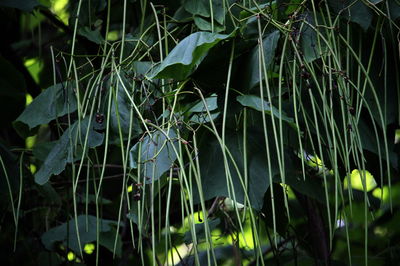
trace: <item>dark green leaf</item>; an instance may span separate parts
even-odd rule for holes
[[[373,13],[371,9],[362,2],[364,1],[344,0],[340,1],[334,0],[329,0],[328,3],[332,7],[333,11],[342,15],[345,20],[349,20],[359,25],[365,31],[370,27],[373,17]]]
[[[199,224],[195,224],[195,230],[194,234],[196,235],[197,243],[200,243],[206,239],[205,223],[199,223]],[[220,224],[221,221],[218,217],[217,219],[211,220],[208,221],[208,225],[210,232],[213,230]],[[187,231],[184,236],[184,240],[186,244],[189,244],[193,242],[192,235],[191,231]]]
[[[19,9],[23,11],[28,12],[32,11],[35,7],[40,5],[40,3],[36,0],[0,0],[0,6],[15,8]]]
[[[33,154],[36,159],[40,161],[45,161],[46,158],[53,148],[57,143],[57,141],[52,141],[50,142],[45,142],[37,144],[35,146],[33,149]]]
[[[201,100],[193,106],[187,111],[191,112],[206,112],[207,110],[211,112],[218,108],[217,103],[217,96],[218,95],[214,94],[204,99],[205,103]],[[206,103],[206,107],[205,105]]]
[[[211,22],[206,19],[203,18],[198,16],[194,16],[194,21],[197,27],[202,31],[212,31],[212,26]],[[214,23],[214,32],[222,32],[224,29],[224,27],[216,23]]]
[[[398,19],[400,16],[400,3],[396,0],[388,0],[388,9],[390,13],[390,18],[394,20]]]
[[[45,124],[55,119],[68,113],[74,112],[77,108],[76,97],[71,85],[68,86],[64,84],[64,86],[60,83],[59,83],[43,91],[40,95],[35,98],[32,102],[16,120],[15,123],[23,123],[29,126],[30,129],[42,124]]]
[[[121,257],[122,253],[122,242],[121,237],[118,233],[118,236],[116,228],[112,227],[109,231],[104,231],[100,233],[100,239],[99,244],[108,249],[110,252],[114,253],[114,246],[115,240],[117,235],[117,241],[115,250],[115,254],[117,257]]]
[[[46,183],[52,175],[60,174],[65,168],[67,163],[71,163],[77,159],[81,159],[82,154],[77,154],[71,150],[71,146],[75,146],[70,141],[73,143],[78,140],[78,144],[83,148],[85,141],[85,137],[87,136],[87,147],[92,148],[100,145],[103,141],[103,134],[96,132],[94,128],[95,122],[93,121],[89,124],[89,117],[87,117],[81,121],[77,121],[68,128],[53,147],[47,156],[43,164],[39,170],[35,175],[35,182],[42,185]],[[87,134],[88,126],[89,128],[88,134]]]
[[[300,43],[304,58],[307,62],[311,62],[321,57],[321,54],[326,51],[326,46],[324,42],[320,36],[317,35],[321,32],[318,33],[314,30],[315,26],[315,20],[314,16],[310,13],[305,13],[304,18],[304,22],[302,26],[302,29],[300,33]],[[317,17],[321,20],[322,18]]]
[[[250,89],[254,87],[259,84],[260,80],[259,65],[259,50],[260,50],[259,46],[255,46],[250,53],[245,61],[244,66],[242,82],[244,89]],[[264,60],[266,69],[268,69],[271,65],[275,56],[275,53],[280,35],[280,31],[274,31],[266,36],[263,40],[263,48]],[[262,73],[262,78],[265,75]]]
[[[189,0],[185,2],[184,7],[186,11],[194,15],[198,15],[206,17],[209,17],[210,15],[210,7],[208,3],[208,1],[202,0]]]
[[[199,150],[199,154],[201,173],[201,178],[204,197],[207,200],[219,196],[224,196],[229,197],[226,175],[223,156],[219,142],[215,139],[206,138],[207,140]],[[264,148],[265,144],[264,138],[256,132],[248,133],[247,146],[247,150],[248,188],[247,192],[249,197],[251,206],[257,210],[261,209],[265,192],[269,186],[269,182],[267,162],[267,156]],[[243,158],[244,154],[243,147],[243,135],[238,132],[232,132],[226,136],[225,144],[232,155],[233,159],[238,167],[243,179],[244,176],[244,169]],[[238,175],[230,158],[228,158],[229,168],[234,188],[232,192],[235,196],[238,203],[243,203],[245,197],[243,188]],[[271,172],[273,176],[279,172],[275,159],[271,156],[272,165],[271,166]],[[195,202],[199,202],[198,189],[193,190]]]
[[[73,250],[76,254],[80,254],[81,250],[79,249],[79,245],[77,235],[75,219],[73,219],[68,222],[53,228],[43,234],[41,238],[43,245],[49,250],[53,250],[55,243],[60,242],[67,246]],[[78,231],[82,250],[86,243],[96,241],[97,217],[89,215],[80,215],[77,217]],[[117,226],[117,222],[111,220],[99,219],[99,229],[100,233],[112,231],[112,226]],[[100,244],[102,244],[102,239],[100,239]]]
[[[215,21],[219,23],[219,24],[223,24],[225,14],[222,1],[217,0],[212,0],[211,2],[208,0],[189,0],[185,2],[184,6],[185,10],[193,15],[198,17],[200,16],[209,18],[210,16],[211,18],[211,8],[210,4],[212,4],[213,17]]]
[[[83,27],[78,30],[78,32],[79,34],[85,37],[89,40],[95,43],[100,44],[104,42],[104,40],[99,30],[92,30],[88,27]]]
[[[281,115],[278,109],[273,106],[273,105],[257,96],[253,95],[243,95],[237,97],[237,100],[244,106],[252,108],[258,111],[263,111],[267,113],[268,114],[272,114],[276,118],[286,122],[291,126],[294,128],[297,128],[295,123],[294,122],[293,118],[287,116],[283,110],[282,109]],[[263,101],[263,105],[262,107],[262,103]]]
[[[165,59],[155,70],[151,75],[150,78],[172,78],[178,80],[184,80],[194,71],[208,53],[210,49],[222,40],[229,38],[229,35],[225,35],[206,32],[196,32],[183,39],[168,55]]]
[[[131,138],[136,137],[142,133],[140,126],[139,120],[134,116],[135,112],[133,111],[133,107],[120,81],[118,85],[118,90],[114,96],[113,101],[112,99],[110,124],[112,132],[119,138],[119,134],[120,130],[124,139],[128,139],[130,128],[131,130]],[[123,73],[121,71],[121,78],[124,85],[128,90],[131,86]],[[130,127],[131,118],[132,116],[132,120],[131,129]],[[137,67],[140,64],[136,64]],[[130,114],[132,110],[132,115]]]
[[[217,113],[210,113],[210,117],[207,113],[196,113],[191,116],[190,121],[198,124],[202,124],[207,123],[216,119],[220,114],[220,112],[215,112]]]
[[[130,168],[137,168],[138,163],[142,164],[141,167],[142,170],[147,182],[151,183],[152,182],[159,179],[163,174],[171,168],[173,164],[177,157],[173,147],[174,145],[176,150],[178,147],[177,145],[176,134],[171,128],[168,135],[168,139],[162,132],[158,131],[154,132],[151,136],[146,136],[142,141],[135,144],[132,148],[130,152]],[[141,144],[141,152],[139,155],[139,147]]]

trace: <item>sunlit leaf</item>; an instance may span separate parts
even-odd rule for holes
[[[365,190],[368,192],[374,189],[377,185],[377,184],[374,178],[369,171],[363,170],[365,171],[361,171],[357,169],[356,169],[352,171],[350,175],[345,177],[343,183],[344,183],[344,187],[345,189],[349,187],[351,184],[351,188],[363,191]]]

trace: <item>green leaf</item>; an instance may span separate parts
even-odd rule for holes
[[[77,149],[74,153],[71,147],[76,147],[74,143],[77,141],[79,146],[83,148],[88,128],[89,127],[87,146],[91,148],[101,145],[103,141],[103,134],[95,131],[95,121],[90,122],[89,117],[87,117],[81,121],[77,121],[68,128],[53,147],[39,170],[35,175],[35,182],[41,185],[46,183],[52,175],[60,174],[65,168],[66,164],[81,159],[82,154],[78,154],[76,153],[82,150]]]
[[[117,237],[117,241],[116,245],[115,254],[118,256],[116,257],[121,257],[122,255],[122,242],[120,234],[119,234],[117,235],[117,232],[116,228],[112,227],[111,226],[111,230],[107,231],[104,231],[100,233],[100,245],[101,245],[106,248],[111,252],[114,253],[114,246],[116,235],[118,236]]]
[[[214,120],[219,116],[221,112],[218,112],[214,113],[210,113],[210,117],[207,113],[196,113],[191,116],[190,121],[195,123],[198,124],[202,124],[207,123]]]
[[[17,130],[21,126],[18,124],[22,123],[28,125],[29,129],[31,129],[37,126],[42,124],[46,124],[51,121],[68,113],[74,112],[77,108],[76,97],[71,85],[63,85],[60,83],[46,89],[38,96],[33,100],[31,104],[27,106],[23,113],[17,118],[14,124]]]
[[[260,80],[259,69],[259,51],[260,49],[258,45],[253,48],[245,62],[244,67],[242,81],[243,87],[246,89],[250,89],[254,87],[259,84]],[[275,53],[280,36],[280,31],[274,31],[266,36],[263,40],[263,48],[264,60],[266,69],[268,69],[271,65],[275,56]],[[263,73],[261,77],[264,77]]]
[[[394,0],[388,0],[388,9],[390,13],[390,18],[393,20],[395,20],[399,18],[400,16],[400,3],[398,1]]]
[[[360,136],[360,140],[362,144],[363,149],[367,150],[374,153],[379,156],[379,146],[380,148],[380,154],[382,159],[387,160],[386,152],[384,148],[384,141],[380,134],[377,139],[374,130],[372,130],[370,125],[362,119],[360,119],[358,125],[358,130],[363,133]],[[393,142],[388,142],[388,148],[389,162],[393,168],[398,169],[398,156],[394,151],[394,146]]]
[[[185,2],[184,7],[186,11],[194,15],[198,15],[206,17],[209,17],[210,15],[210,8],[208,2],[209,1],[199,0],[189,0]]]
[[[19,9],[26,12],[31,12],[35,7],[40,5],[40,3],[36,0],[0,0],[0,6],[15,8]]]
[[[295,123],[294,122],[293,118],[287,116],[285,112],[282,109],[281,116],[278,109],[268,102],[255,95],[242,95],[237,97],[237,101],[241,103],[244,106],[249,107],[258,111],[263,111],[267,113],[267,114],[271,114],[278,119],[281,119],[286,122],[291,126],[296,129],[297,127]],[[262,104],[262,100],[263,102],[263,107]]]
[[[32,152],[35,158],[36,159],[40,161],[45,161],[45,160],[50,152],[57,143],[57,141],[51,141],[49,142],[44,142],[36,144],[35,145]]]
[[[115,139],[119,139],[119,131],[121,126],[121,132],[124,139],[128,139],[130,129],[131,111],[133,107],[120,81],[117,92],[114,99],[112,100],[111,111],[110,126],[113,133],[117,136]],[[139,136],[142,132],[140,125],[139,120],[134,116],[135,112],[132,112],[133,117],[132,118],[131,137],[135,137]],[[123,83],[126,88],[132,88],[124,74],[121,71],[121,78]]]
[[[218,108],[217,103],[217,96],[218,95],[214,94],[204,99],[205,103],[201,100],[199,101],[188,110],[188,112],[206,112],[207,110],[211,112]]]
[[[211,17],[211,10],[210,1],[208,0],[187,0],[184,5],[185,10],[190,13],[192,14],[196,17],[202,16],[203,17],[207,17],[207,18]],[[217,1],[213,0],[211,1],[213,13],[213,17],[215,21],[222,25],[224,23],[225,13],[222,1],[217,0]]]
[[[200,148],[199,153],[201,176],[201,184],[205,200],[220,196],[224,196],[229,197],[224,160],[220,144],[217,139],[206,137],[205,142]],[[251,206],[259,211],[262,208],[264,195],[269,186],[269,180],[267,162],[267,156],[265,150],[265,142],[263,136],[257,132],[249,130],[247,141],[247,151],[248,187],[247,191],[250,201]],[[226,137],[225,143],[233,158],[241,174],[244,179],[244,164],[243,135],[238,132],[229,132]],[[228,158],[229,170],[234,189],[232,193],[237,198],[231,199],[243,204],[245,196],[244,191],[237,172],[232,162],[232,159]],[[273,176],[279,172],[275,157],[271,156],[271,172]],[[198,188],[193,189],[194,202],[199,202]]]
[[[195,224],[195,234],[198,242],[196,243],[200,243],[206,239],[205,224],[206,223],[198,223],[200,224]],[[209,229],[210,231],[214,230],[220,223],[221,221],[218,217],[217,219],[209,220],[208,223]],[[187,231],[184,236],[184,240],[185,244],[189,244],[193,242],[192,235],[191,231]]]
[[[197,27],[202,31],[212,31],[212,26],[211,22],[203,18],[198,16],[194,16],[194,21]],[[214,32],[220,32],[224,31],[225,28],[217,23],[214,23]]]
[[[61,225],[53,228],[44,233],[41,238],[43,245],[49,250],[53,250],[54,246],[57,242],[61,242],[65,246],[69,245],[68,247],[78,254],[81,252],[78,241],[76,227],[75,219],[71,219],[68,223],[64,223]],[[79,215],[77,218],[79,236],[81,244],[82,250],[85,244],[90,243],[97,240],[96,238],[97,218],[91,215]],[[117,226],[117,222],[112,220],[100,219],[99,224],[99,229],[100,233],[109,232],[112,230],[112,226]],[[101,234],[100,237],[100,244],[103,245],[102,240]],[[108,244],[103,246],[108,247]]]
[[[332,8],[335,13],[340,13],[344,20],[349,20],[359,25],[365,31],[370,27],[373,17],[373,13],[371,9],[362,2],[364,1],[344,0],[340,1],[334,0],[329,0],[328,3]]]
[[[168,139],[162,132],[158,131],[154,132],[151,136],[146,136],[142,141],[137,143],[131,148],[130,155],[130,168],[137,168],[138,163],[142,164],[141,167],[146,182],[151,183],[157,180],[167,171],[171,168],[173,164],[177,157],[173,147],[174,145],[176,149],[178,149],[176,137],[176,133],[171,128],[168,135]],[[141,152],[139,155],[139,147],[141,144]]]
[[[91,41],[97,44],[100,44],[104,42],[104,39],[98,29],[94,30],[92,30],[88,27],[87,26],[85,27],[79,28],[78,33],[86,38]]]
[[[172,78],[178,80],[183,80],[190,76],[206,56],[209,50],[221,41],[230,37],[229,35],[225,35],[206,32],[196,32],[183,39],[168,55],[165,59],[155,70],[150,77],[151,79],[158,78]]]
[[[317,32],[312,28],[315,27],[315,19],[313,13],[305,13],[304,22],[302,26],[302,30],[300,34],[300,41],[301,47],[304,57],[307,62],[311,62],[321,57],[321,55],[326,50],[326,46],[322,39],[318,36]],[[317,16],[318,22],[323,18]],[[312,25],[313,27],[309,26]]]

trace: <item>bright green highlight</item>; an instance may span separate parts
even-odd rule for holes
[[[32,149],[34,147],[36,140],[36,134],[35,136],[31,136],[26,138],[25,142],[27,150],[28,149]]]
[[[385,186],[382,188],[378,187],[373,190],[372,195],[377,198],[383,200],[381,201],[385,202],[385,203],[389,201],[389,188],[386,186]]]
[[[95,245],[92,243],[89,243],[85,244],[84,248],[84,252],[87,254],[91,254],[93,253],[95,249]]]
[[[354,169],[351,173],[350,178],[351,184],[351,188],[359,190],[364,191],[363,179],[365,178],[365,183],[366,191],[368,192],[372,190],[377,187],[377,184],[373,176],[370,172],[365,170],[363,171],[357,170],[359,169]],[[349,186],[348,182],[349,184],[348,176],[346,176],[343,182],[344,182],[344,187],[346,190]]]
[[[39,74],[40,74],[43,68],[43,65],[42,60],[37,59],[39,58],[31,58],[26,60],[25,60],[24,64],[27,69],[36,83],[38,83],[40,82],[40,78]]]
[[[35,165],[34,164],[30,164],[29,168],[31,173],[34,174],[36,173],[37,169]]]
[[[110,31],[107,35],[107,40],[110,41],[115,41],[119,39],[119,32],[117,31]]]
[[[67,11],[67,8],[68,0],[52,0],[51,2],[52,6],[51,9],[64,23],[64,24],[68,25],[68,21],[69,15]]]
[[[72,261],[75,260],[76,256],[72,251],[69,251],[67,255],[67,257],[68,261]]]
[[[400,129],[396,129],[395,134],[395,144],[398,144],[400,141]]]
[[[33,97],[29,94],[26,94],[26,106],[27,106],[33,101]]]

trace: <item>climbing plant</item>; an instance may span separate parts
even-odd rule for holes
[[[363,265],[392,265],[399,260],[399,157],[399,32],[400,4],[395,0],[367,1],[301,0],[188,0],[172,1],[120,0],[31,0],[27,1],[0,1],[3,27],[1,50],[1,102],[2,114],[0,138],[1,228],[2,258],[10,264],[58,265],[65,264],[110,265]]]

